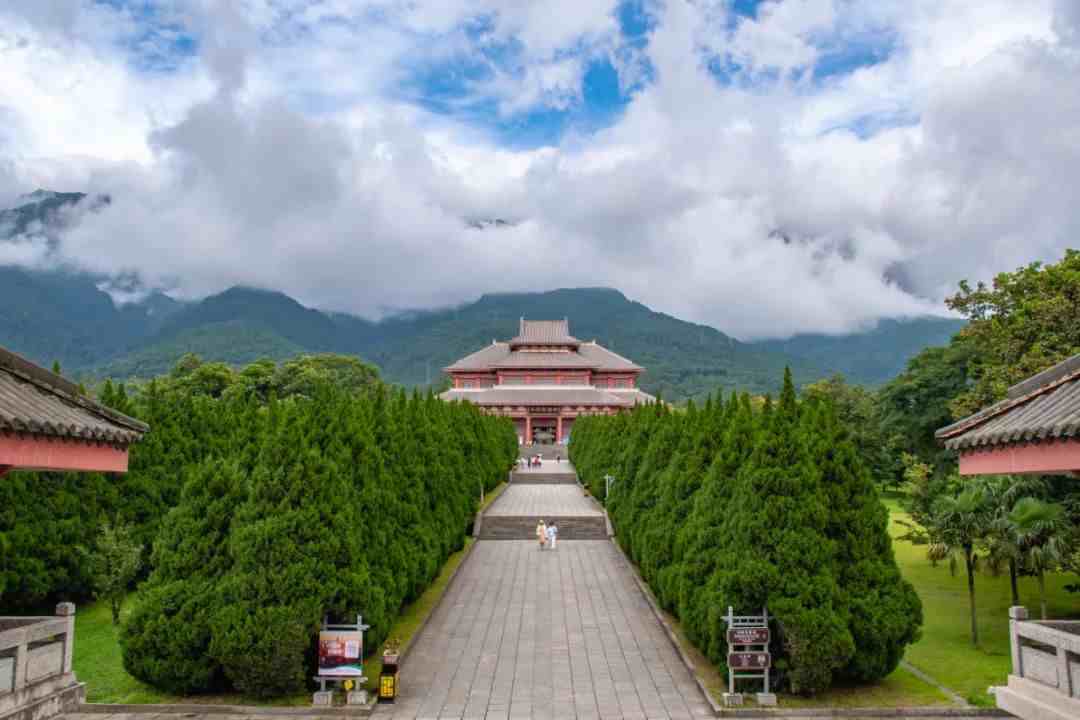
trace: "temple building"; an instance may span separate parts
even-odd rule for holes
[[[452,387],[440,396],[446,400],[467,400],[494,414],[513,418],[521,443],[568,441],[575,418],[586,415],[613,414],[641,403],[654,402],[656,398],[638,389],[639,377],[644,368],[592,341],[582,342],[570,334],[568,320],[532,321],[521,318],[517,336],[507,342],[494,341],[488,346],[463,358],[444,369],[451,377]]]

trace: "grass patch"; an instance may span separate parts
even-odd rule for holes
[[[907,530],[896,521],[909,517],[898,508],[890,507],[892,521],[890,525],[897,561],[905,578],[913,584],[923,603],[924,621],[921,639],[907,650],[904,659],[975,705],[992,705],[993,701],[986,691],[989,686],[1005,684],[1011,665],[1008,629],[1008,608],[1012,604],[1007,573],[996,578],[984,572],[976,575],[976,606],[980,645],[976,648],[970,644],[970,619],[965,575],[961,566],[953,576],[946,562],[934,567],[926,558],[926,547],[895,539]],[[1063,587],[1076,579],[1072,575],[1054,574],[1047,577],[1048,612],[1050,617],[1065,619],[1080,617],[1080,596],[1068,593]],[[1022,577],[1019,584],[1021,603],[1038,613],[1038,590],[1035,578]]]
[[[479,512],[485,512],[490,506],[502,493],[508,486],[508,482],[503,482],[491,491],[485,494],[484,500],[479,507]]]
[[[399,639],[402,653],[410,646],[425,620],[431,613],[445,592],[454,573],[463,560],[474,540],[469,536],[463,549],[451,555],[434,581],[417,600],[407,606],[399,615],[387,637]],[[377,690],[378,677],[382,669],[381,661],[383,646],[380,646],[365,664],[365,674],[368,678],[367,688],[373,691]],[[505,486],[504,482],[489,495],[492,502]]]
[[[943,706],[952,705],[951,700],[938,689],[902,667],[898,667],[895,671],[883,679],[873,684],[854,686],[834,686],[827,691],[811,698],[784,694],[779,696],[779,702],[782,707],[841,707],[846,708],[932,706]]]
[[[119,642],[119,627],[112,625],[110,608],[107,602],[99,602],[79,607],[76,614],[76,632],[73,653],[73,664],[77,677],[87,684],[87,702],[136,704],[178,702],[178,698],[159,691],[133,677],[124,670]],[[127,614],[128,608],[126,603],[122,616]]]

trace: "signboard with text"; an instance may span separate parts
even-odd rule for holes
[[[319,636],[319,650],[318,654],[319,670],[319,675],[323,677],[363,677],[362,658],[363,643],[361,631],[345,630],[323,630]]]
[[[727,640],[729,645],[767,645],[770,641],[770,633],[768,627],[734,627],[727,630]]]
[[[728,654],[728,666],[733,670],[740,670],[759,671],[767,669],[771,666],[771,655],[767,652],[732,652]]]

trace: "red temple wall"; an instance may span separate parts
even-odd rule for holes
[[[106,445],[33,436],[0,435],[0,466],[31,470],[95,471],[106,472],[126,472],[128,468],[128,454],[126,450]]]
[[[637,373],[599,373],[594,373],[593,379],[593,383],[596,387],[616,389],[617,388],[624,388],[628,389],[637,387]]]
[[[970,450],[962,453],[959,459],[959,471],[963,475],[1004,474],[1080,472],[1080,441],[1072,440],[1000,447],[999,448]]]

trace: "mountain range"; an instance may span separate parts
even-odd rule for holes
[[[137,302],[118,305],[102,288],[106,279],[64,269],[43,271],[0,265],[0,344],[45,365],[57,360],[68,374],[88,378],[145,378],[169,370],[184,353],[193,352],[206,359],[242,364],[265,356],[279,360],[307,352],[353,353],[378,366],[386,380],[410,386],[439,385],[442,367],[496,339],[506,340],[515,334],[519,318],[569,318],[573,334],[584,340],[594,340],[646,367],[644,389],[674,400],[702,395],[720,387],[765,392],[777,389],[784,365],[790,365],[797,382],[803,383],[839,372],[855,382],[875,386],[895,375],[912,355],[927,346],[942,344],[963,325],[960,321],[933,317],[882,321],[874,330],[845,336],[799,335],[787,340],[744,343],[708,326],[688,322],[654,311],[611,288],[572,288],[540,293],[492,293],[458,307],[398,314],[377,323],[351,315],[313,310],[280,292],[239,287],[187,304],[156,292]],[[4,227],[51,227],[59,208],[82,199],[83,195],[38,192],[15,210],[0,211],[0,243],[5,241]]]

